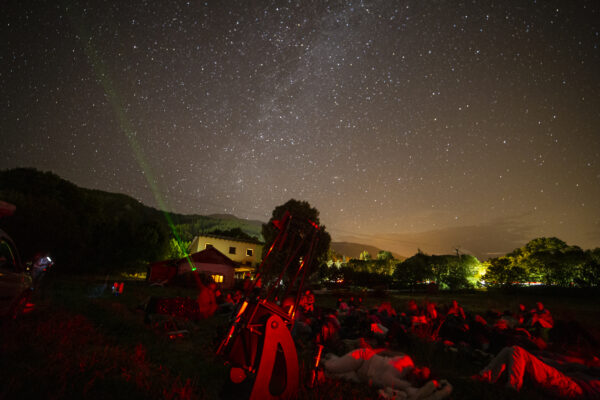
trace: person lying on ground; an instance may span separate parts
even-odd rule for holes
[[[600,399],[600,378],[578,370],[560,371],[544,362],[519,346],[505,347],[486,367],[472,378],[489,383],[505,382],[506,387],[519,391],[522,387],[525,375],[538,387],[550,395],[570,399]]]
[[[340,357],[328,353],[323,364],[326,373],[334,377],[360,383],[366,383],[381,389],[379,393],[383,398],[414,399],[440,400],[450,395],[453,387],[445,380],[438,382],[433,380],[428,382],[430,371],[428,367],[416,367],[410,356],[401,353],[389,354],[369,348],[358,348]]]

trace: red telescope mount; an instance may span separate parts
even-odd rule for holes
[[[319,237],[320,227],[315,223],[305,218],[298,218],[286,211],[282,218],[272,222],[279,232],[260,265],[253,284],[248,290],[234,317],[225,337],[218,347],[217,354],[224,356],[229,367],[231,382],[235,384],[246,384],[251,387],[249,400],[276,399],[288,399],[295,396],[299,385],[299,370],[297,352],[291,333],[306,277],[314,256]],[[269,279],[258,295],[256,286],[276,264],[282,267],[278,277]],[[272,262],[273,254],[278,254],[278,261]]]

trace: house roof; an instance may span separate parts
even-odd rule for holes
[[[221,264],[228,265],[232,267],[237,267],[238,263],[235,262],[228,257],[224,254],[215,248],[209,248],[193,254],[189,256],[192,261],[196,263]],[[186,261],[186,258],[184,258],[179,261]]]

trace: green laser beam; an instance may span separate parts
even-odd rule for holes
[[[166,204],[161,195],[151,167],[147,161],[143,151],[136,138],[136,132],[125,112],[125,108],[116,86],[113,82],[106,66],[93,44],[93,37],[89,35],[84,27],[85,25],[74,16],[73,8],[66,6],[65,8],[77,30],[86,56],[94,73],[103,89],[117,119],[120,129],[124,134],[133,153],[134,158],[140,167],[154,198],[165,218],[175,238],[180,251],[184,253],[192,271],[196,270],[186,249],[184,249],[183,243],[175,227],[170,214],[167,210]]]

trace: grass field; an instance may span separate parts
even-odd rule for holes
[[[123,296],[113,296],[108,288],[101,294],[104,278],[73,278],[48,276],[42,287],[33,295],[31,309],[16,321],[3,321],[0,330],[0,373],[2,380],[0,399],[25,398],[66,399],[216,399],[226,381],[227,369],[214,351],[227,326],[227,317],[217,316],[198,322],[180,322],[178,327],[190,331],[186,337],[169,339],[165,329],[144,322],[144,313],[140,306],[151,296],[167,297],[182,296],[196,297],[193,290],[173,288],[148,287],[143,281],[126,281]],[[536,300],[544,301],[557,319],[576,319],[597,334],[600,314],[598,302],[589,297],[570,293],[545,295],[527,292],[503,293],[441,293],[421,294],[395,293],[388,298],[401,310],[409,297],[446,303],[456,297],[467,310],[481,312],[490,309],[513,309],[520,301],[531,307]],[[445,351],[432,344],[411,341],[402,349],[411,355],[418,364],[429,365],[436,377],[448,379],[455,388],[450,399],[543,399],[547,397],[528,387],[518,394],[499,387],[471,381],[468,377],[483,367],[457,353]],[[361,399],[378,398],[375,388],[327,380],[315,388],[301,387],[298,397],[302,399]],[[312,348],[307,345],[298,348],[301,365],[310,363]],[[332,295],[317,296],[317,306],[334,306],[336,297]],[[381,297],[370,297],[367,293],[364,304],[369,306],[382,301]],[[305,379],[306,369],[302,368],[301,376]]]

